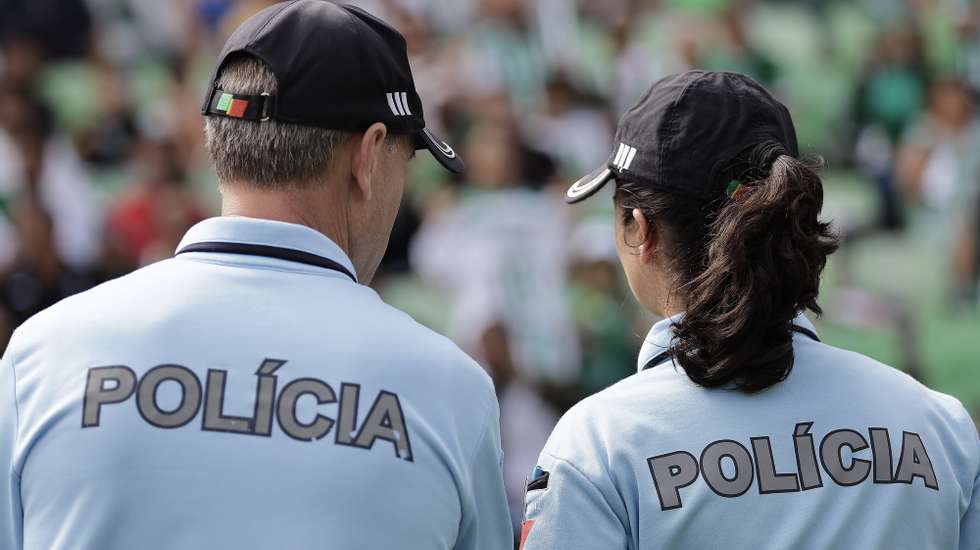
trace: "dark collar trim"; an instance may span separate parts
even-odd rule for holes
[[[673,349],[667,349],[649,360],[640,371],[644,371],[664,363],[673,356]],[[816,333],[806,328],[794,324],[790,326],[790,330],[804,335],[817,342],[821,342]]]
[[[221,253],[268,257],[310,265],[342,273],[356,283],[357,279],[353,273],[338,262],[316,254],[288,248],[265,245],[242,243],[218,242],[197,242],[184,247],[177,251],[176,255],[192,252]]]

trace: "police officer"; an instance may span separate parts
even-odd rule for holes
[[[865,357],[824,344],[803,312],[821,313],[817,301],[820,274],[837,241],[821,218],[822,184],[813,167],[799,159],[794,128],[787,109],[754,81],[739,74],[693,71],[661,79],[621,120],[609,164],[571,186],[566,201],[579,202],[609,183],[614,185],[617,249],[631,289],[643,306],[667,319],[655,324],[642,345],[636,374],[578,404],[561,419],[542,453],[527,489],[523,544],[527,550],[706,548],[799,549],[857,548],[870,549],[980,548],[980,441],[970,416],[956,399],[930,390],[903,373]]]
[[[231,37],[221,53],[204,105],[207,143],[220,180],[224,215],[192,227],[172,257],[62,302],[34,317],[16,332],[0,367],[0,548],[41,550],[78,549],[502,549],[512,547],[512,538],[502,479],[497,405],[492,384],[480,368],[452,344],[386,304],[368,286],[384,252],[403,191],[408,161],[418,148],[429,149],[446,168],[458,173],[463,165],[453,150],[426,130],[401,34],[364,11],[319,0],[299,0],[270,6],[245,22]]]

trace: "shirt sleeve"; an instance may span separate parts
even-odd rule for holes
[[[468,486],[464,490],[463,500],[464,504],[460,532],[454,550],[513,550],[514,535],[507,503],[502,470],[502,455],[499,425],[499,406],[496,399],[491,399],[491,408],[473,457],[469,464],[471,466]]]
[[[611,488],[601,489],[602,482],[591,480],[571,462],[544,452],[541,456],[526,495],[526,517],[521,535],[522,543],[521,550],[542,550],[559,548],[563,550],[626,549],[629,545],[629,533],[609,501]]]
[[[21,549],[21,535],[23,518],[20,500],[19,477],[13,470],[13,454],[18,422],[15,396],[13,364],[8,352],[0,361],[0,548]]]
[[[980,550],[980,475],[979,473],[974,482],[971,500],[966,512],[961,519],[960,528],[960,550]]]
[[[963,423],[968,426],[964,428],[965,438],[970,438],[974,441],[973,466],[975,473],[969,503],[960,521],[960,550],[980,550],[980,436],[970,416],[961,404],[957,403],[964,419]]]

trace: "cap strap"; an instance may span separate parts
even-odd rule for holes
[[[264,121],[269,119],[274,96],[266,93],[255,95],[249,95],[235,94],[215,88],[213,92],[205,114],[257,121]]]

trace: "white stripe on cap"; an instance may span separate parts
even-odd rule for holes
[[[627,146],[628,152],[627,156],[623,162],[623,166],[622,167],[624,171],[629,169],[637,151],[634,147]]]
[[[624,155],[626,148],[625,144],[620,143],[619,148],[615,157],[613,161],[613,165],[618,167],[621,166],[621,161]]]
[[[403,105],[400,92],[396,92],[392,95],[394,95],[395,101],[399,109],[400,115],[405,116],[405,106]]]
[[[394,94],[389,92],[390,93],[386,93],[386,96],[389,107],[395,116],[399,116],[403,114],[401,112],[395,103]]]
[[[405,115],[411,115],[412,113],[410,109],[407,96],[407,92],[400,92],[400,104],[402,105],[403,109]]]

